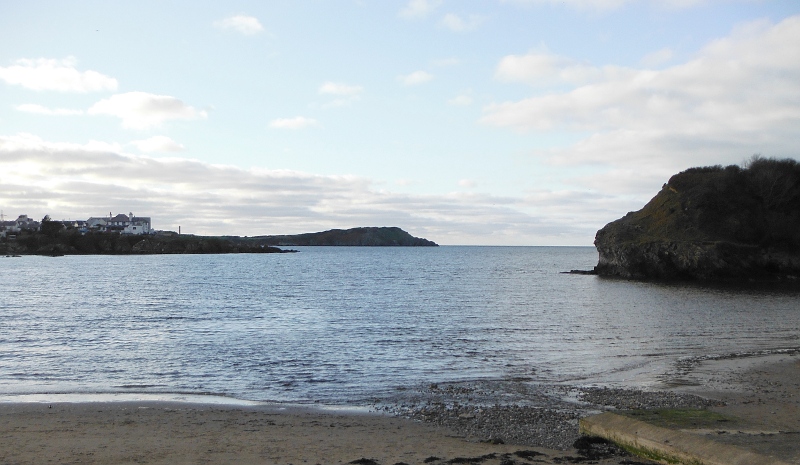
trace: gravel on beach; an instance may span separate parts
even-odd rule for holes
[[[477,381],[434,384],[401,394],[392,402],[375,406],[379,410],[445,428],[474,441],[508,443],[562,450],[571,449],[580,436],[578,423],[580,418],[608,410],[675,408],[704,408],[719,405],[719,401],[712,400],[689,394],[682,394],[666,391],[648,391],[629,389],[569,386],[544,386],[525,383],[502,383]]]

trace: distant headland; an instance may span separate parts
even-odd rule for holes
[[[425,239],[412,236],[407,232],[397,227],[360,227],[345,230],[335,229],[321,232],[290,235],[258,236],[244,239],[236,238],[232,240],[257,243],[274,246],[408,246],[412,247],[427,246],[439,246],[435,242]]]
[[[744,279],[797,281],[800,277],[800,163],[792,159],[769,159],[755,156],[741,167],[735,165],[692,168],[672,176],[657,195],[641,209],[609,224],[597,232],[595,242],[599,255],[599,262],[594,271],[600,275],[639,279],[734,280]]]
[[[21,214],[15,221],[0,221],[0,255],[44,255],[57,256],[64,255],[197,254],[260,253],[295,252],[275,246],[437,246],[434,242],[413,236],[398,227],[369,227],[340,230],[336,229],[322,232],[293,235],[245,237],[233,236],[202,236],[182,234],[171,231],[158,231],[151,228],[151,217],[137,217],[132,214],[103,217],[94,217],[84,221],[55,221],[46,216],[39,222]]]

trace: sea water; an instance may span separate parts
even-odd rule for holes
[[[253,401],[362,405],[408,387],[449,381],[516,380],[542,384],[615,385],[643,388],[655,387],[686,358],[777,351],[800,348],[800,294],[790,291],[734,286],[720,287],[623,281],[561,272],[576,269],[591,269],[598,259],[594,247],[448,247],[432,248],[304,247],[292,254],[21,257],[0,259],[0,395],[82,394],[197,395],[212,394]]]

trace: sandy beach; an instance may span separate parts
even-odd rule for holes
[[[312,410],[251,407],[225,407],[179,403],[116,402],[112,403],[21,403],[0,405],[0,464],[40,464],[44,463],[101,464],[302,464],[377,463],[381,464],[464,463],[506,464],[519,463],[570,463],[569,457],[577,457],[577,451],[562,451],[513,445],[470,442],[447,430],[411,420],[379,415],[324,413]],[[594,462],[606,464],[633,463],[620,457]]]
[[[800,357],[789,354],[704,361],[693,366],[685,376],[692,381],[666,392],[593,389],[583,391],[584,402],[570,414],[560,404],[551,409],[506,406],[493,409],[466,406],[417,409],[413,419],[387,415],[333,411],[297,407],[216,405],[181,402],[0,402],[0,464],[70,463],[75,464],[196,464],[200,463],[277,464],[414,464],[475,463],[493,464],[556,463],[643,464],[652,462],[622,454],[586,456],[587,452],[573,447],[549,448],[541,445],[547,429],[562,429],[577,437],[572,418],[586,414],[587,409],[624,409],[634,407],[680,406],[702,395],[708,408],[737,419],[733,424],[693,432],[769,454],[777,453],[791,463],[800,463],[800,414]],[[511,434],[507,431],[526,430],[530,434]]]

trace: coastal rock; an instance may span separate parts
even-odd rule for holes
[[[60,231],[52,236],[36,232],[28,232],[21,234],[13,241],[0,242],[0,254],[33,254],[53,256],[85,254],[116,255],[143,254],[211,254],[234,253],[279,253],[288,251],[262,244],[238,242],[219,237],[184,235],[124,235],[111,233],[93,232],[83,234],[74,229]]]
[[[800,164],[794,160],[775,160],[754,157],[744,169],[738,166],[693,168],[675,175],[645,207],[607,225],[597,232],[595,243],[600,256],[595,270],[599,275],[638,279],[678,279],[701,280],[724,279],[774,279],[795,280],[800,274]]]

